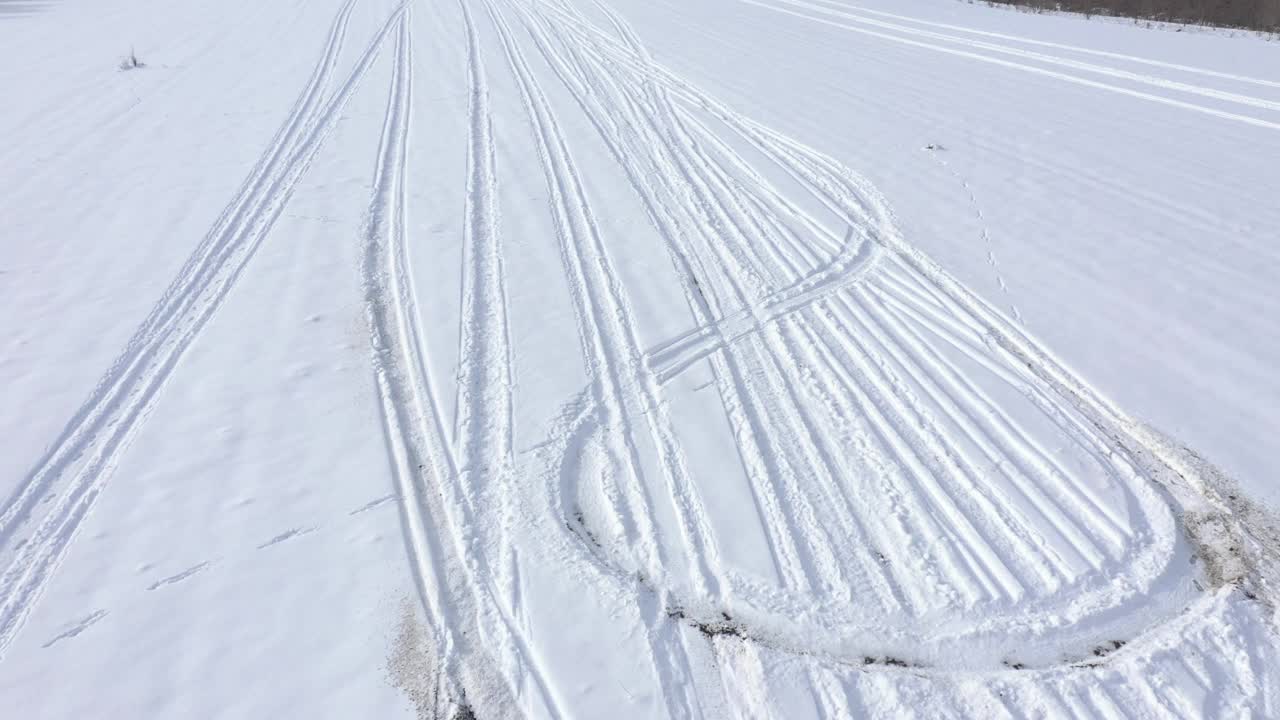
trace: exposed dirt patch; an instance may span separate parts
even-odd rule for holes
[[[401,602],[400,617],[388,660],[387,669],[391,683],[405,694],[414,707],[418,720],[442,720],[445,716],[439,714],[441,703],[441,680],[438,660],[435,653],[435,644],[430,630],[420,620],[414,603],[407,598]]]
[[[668,610],[667,614],[670,618],[685,623],[694,628],[709,639],[724,636],[731,636],[745,640],[750,639],[744,625],[735,621],[727,612],[721,612],[720,617],[712,619],[699,619],[691,617],[681,608],[676,607]]]
[[[585,515],[581,508],[575,506],[573,514],[573,522],[567,522],[566,527],[596,549],[604,549],[597,536],[592,531],[586,521]]]
[[[1217,588],[1229,583],[1237,583],[1250,574],[1250,564],[1245,554],[1242,540],[1228,515],[1220,512],[1187,512],[1183,517],[1186,534],[1195,552],[1195,556],[1201,563],[1210,586]]]
[[[1213,509],[1201,511],[1188,510],[1182,516],[1186,535],[1204,569],[1206,579],[1213,588],[1229,585],[1237,586],[1246,598],[1263,604],[1272,616],[1277,608],[1273,587],[1280,572],[1280,520],[1274,510],[1250,499],[1235,480],[1188,448],[1177,446],[1178,459],[1200,478]]]
[[[492,660],[473,656],[470,674],[466,660],[455,667],[443,659],[439,632],[420,617],[420,607],[416,601],[406,597],[400,601],[399,617],[387,660],[387,672],[390,683],[403,692],[412,705],[418,720],[475,720],[479,717],[492,718],[518,717],[517,704],[501,680],[490,669]],[[475,668],[484,668],[485,672],[475,672]]]
[[[873,666],[903,668],[918,668],[922,666],[912,662],[899,658],[891,656],[882,656],[878,657],[870,656],[864,656],[862,660],[863,666]]]
[[[1093,656],[1100,658],[1108,655],[1124,646],[1125,641],[1119,640],[1113,640],[1096,647],[1092,650]]]

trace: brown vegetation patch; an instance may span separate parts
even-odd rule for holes
[[[987,0],[987,5],[1004,4],[1027,8],[1035,12],[1062,11],[1081,13],[1087,16],[1098,15],[1125,17],[1154,21],[1245,28],[1269,32],[1280,32],[1280,0]]]

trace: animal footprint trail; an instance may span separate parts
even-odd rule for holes
[[[990,233],[990,227],[971,185],[949,162],[939,154],[945,150],[940,146],[930,145],[931,158],[954,178],[963,187],[967,200],[980,227],[979,234],[985,254],[987,264],[991,269],[1001,293],[1007,296],[1010,294],[1008,285],[1004,276],[1000,269],[1000,265]],[[1023,320],[1022,314],[1016,304],[1009,304],[1009,310],[1014,321],[1021,324]]]

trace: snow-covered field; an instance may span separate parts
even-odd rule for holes
[[[0,701],[0,718],[417,718],[1280,717],[1275,460],[1280,400],[1280,43],[1223,32],[1181,32],[935,0],[125,0],[0,0]]]

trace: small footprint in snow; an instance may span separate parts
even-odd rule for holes
[[[970,205],[981,227],[980,236],[982,242],[986,249],[986,256],[987,264],[991,267],[1000,292],[1007,296],[1011,294],[1007,283],[1000,269],[1000,265],[994,250],[994,244],[990,235],[988,223],[975,194],[971,186],[965,178],[944,159],[935,155],[934,160],[960,183],[966,194]],[[1024,322],[1023,316],[1016,305],[1010,304],[1010,310],[1016,322],[1020,324]],[[932,143],[925,146],[925,150],[934,151],[946,150],[942,145]]]
[[[70,628],[51,639],[42,645],[42,648],[48,648],[60,641],[76,637],[108,614],[107,610],[98,610],[88,616],[74,623]]]
[[[291,539],[315,532],[319,528],[315,527],[308,528],[294,528],[286,531],[272,538],[266,542],[258,546],[259,550],[284,542]]]
[[[207,569],[212,565],[212,561],[205,561],[175,575],[158,580],[150,585],[146,590],[153,591],[161,587],[183,581]]]
[[[389,494],[369,502],[364,505],[349,512],[348,515],[353,516],[369,511],[394,500],[398,497],[394,494]]]

